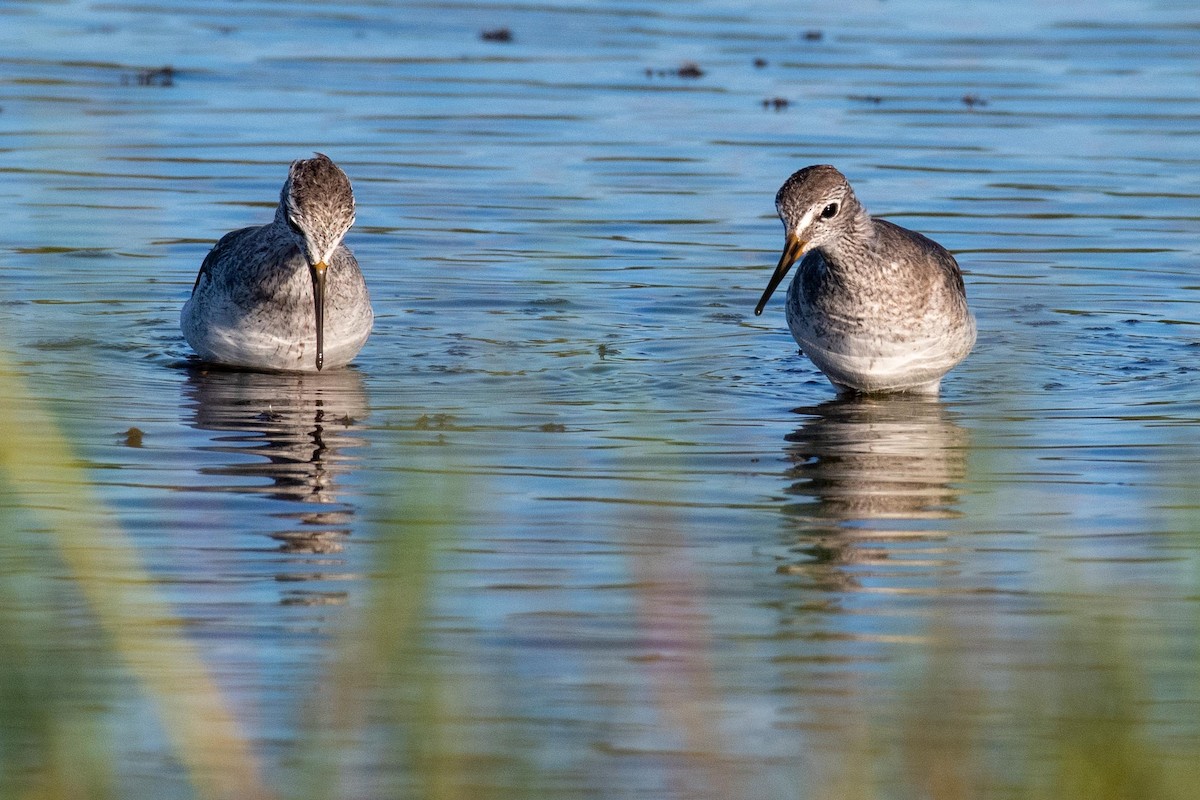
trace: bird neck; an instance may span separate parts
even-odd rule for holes
[[[860,280],[873,280],[876,276],[871,273],[874,265],[880,265],[880,260],[872,257],[876,242],[876,231],[874,222],[868,213],[860,207],[847,226],[836,239],[820,248],[829,271],[840,280],[844,282],[854,282]]]

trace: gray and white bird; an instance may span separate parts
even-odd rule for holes
[[[967,304],[963,279],[955,257],[931,239],[882,219],[873,219],[859,202],[845,177],[831,165],[813,165],[797,171],[782,186],[776,195],[776,207],[786,232],[784,252],[754,312],[758,316],[795,261],[802,258],[786,296],[786,318],[794,339],[813,362],[839,390],[862,393],[907,392],[937,394],[942,376],[966,357],[976,340],[976,324]]]
[[[348,364],[366,343],[374,321],[366,284],[353,253],[341,241],[355,221],[355,203],[349,178],[330,158],[319,153],[313,158],[293,161],[272,223],[237,230],[223,236],[203,260],[190,297],[181,311],[181,328],[186,340],[203,360],[226,365],[267,371],[311,371]]]

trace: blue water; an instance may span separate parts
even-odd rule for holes
[[[1069,682],[1081,667],[1053,648],[1071,628],[1097,650],[1125,634],[1145,690],[1146,735],[1196,753],[1197,512],[1200,201],[1200,17],[1190,3],[1007,4],[990,7],[911,0],[834,4],[714,3],[241,3],[228,5],[24,2],[0,9],[0,329],[12,368],[70,439],[98,501],[125,533],[184,639],[194,642],[270,785],[292,787],[323,698],[345,669],[346,638],[391,584],[385,553],[411,551],[423,598],[418,620],[419,657],[382,687],[434,686],[447,781],[549,797],[818,796],[850,752],[874,754],[876,787],[899,786],[916,674],[946,647],[980,683],[978,706],[944,695],[993,753],[1030,734],[1018,687],[1033,672]],[[934,237],[958,256],[981,331],[975,353],[945,380],[939,402],[843,403],[789,338],[778,299],[757,319],[752,312],[784,240],[772,197],[789,173],[810,163],[835,163],[870,211]],[[377,327],[352,370],[312,378],[225,373],[196,366],[178,331],[178,313],[205,253],[224,231],[269,220],[288,163],[317,149],[332,156],[354,181],[359,221],[348,237],[371,286]],[[188,777],[155,721],[156,698],[134,674],[114,679],[112,706],[89,711],[110,737],[121,786],[153,796],[188,796]],[[422,737],[382,713],[363,719],[340,756],[341,796],[382,796],[417,779],[381,742]],[[69,585],[80,577],[57,563],[24,569],[24,579]],[[37,531],[37,510],[15,499],[20,530]],[[514,41],[484,42],[479,32],[504,25]],[[417,523],[423,515],[446,518],[432,535]]]

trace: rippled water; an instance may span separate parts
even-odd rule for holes
[[[407,4],[268,2],[211,5],[23,2],[0,9],[1,326],[11,369],[68,434],[100,503],[110,511],[221,693],[269,783],[287,785],[311,740],[312,706],[333,693],[349,629],[383,588],[389,546],[425,567],[419,623],[397,619],[396,631],[419,631],[420,657],[395,686],[437,679],[444,762],[431,769],[481,793],[523,789],[534,797],[819,796],[827,776],[872,753],[874,785],[891,787],[915,738],[909,713],[973,725],[987,752],[1007,752],[1036,707],[1015,688],[1028,680],[1073,683],[1094,664],[1065,657],[1128,630],[1147,733],[1193,753],[1200,747],[1196,688],[1199,285],[1200,18],[1189,3],[962,4],[895,0],[830,5],[702,3]],[[837,164],[870,210],[937,238],[960,258],[981,332],[975,353],[945,380],[941,400],[842,401],[790,341],[778,298],[759,319],[751,313],[783,243],[772,197],[786,175],[809,162]],[[226,230],[267,220],[291,159],[328,152],[354,180],[359,220],[349,237],[373,291],[377,328],[352,370],[304,377],[213,372],[191,362],[177,314],[210,245]],[[187,796],[187,779],[136,682],[117,678],[116,699],[81,715],[113,732],[121,785],[157,796]],[[391,757],[380,739],[418,735],[366,714],[341,796],[375,796],[413,780],[411,762]],[[947,649],[979,686],[968,701],[952,679],[921,695],[921,665]],[[57,562],[7,566],[8,574],[70,585],[81,578]],[[20,532],[37,532],[36,503],[4,502]],[[428,542],[413,534],[430,506],[448,521]],[[484,41],[479,32],[504,25],[512,42]]]

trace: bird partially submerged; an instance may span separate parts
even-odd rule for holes
[[[908,392],[937,393],[942,376],[966,357],[976,340],[976,324],[967,304],[964,284],[958,264],[950,253],[929,238],[884,220],[873,219],[859,202],[845,177],[832,166],[817,165],[798,170],[783,184],[776,196],[776,208],[785,228],[785,246],[777,266],[754,312],[758,315],[795,262],[801,261],[786,297],[786,322],[801,349],[839,390],[864,393]]]
[[[341,242],[355,220],[355,202],[349,178],[329,157],[319,153],[312,158],[292,162],[273,221],[267,225],[245,228],[226,234],[205,257],[180,318],[184,337],[203,360],[231,366],[272,371],[311,371],[348,364],[361,349],[373,326],[373,314],[365,282],[353,253]]]

